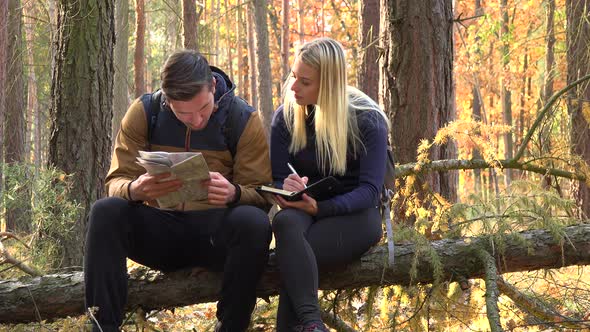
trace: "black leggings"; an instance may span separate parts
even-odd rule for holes
[[[240,206],[228,209],[223,208],[199,211],[166,211],[116,198],[105,198],[96,202],[91,209],[87,237],[84,267],[86,307],[98,307],[97,318],[103,331],[117,331],[122,321],[127,294],[127,280],[126,257],[146,266],[164,271],[169,271],[187,267],[201,266],[224,271],[220,299],[217,306],[217,317],[223,324],[222,331],[246,331],[256,299],[255,287],[267,262],[271,231],[267,213],[253,206]]]
[[[372,246],[378,242],[382,235],[381,217],[378,208],[371,208],[349,215],[337,216],[324,218],[316,221],[313,217],[299,210],[291,209],[282,210],[274,217],[272,226],[276,241],[276,253],[282,281],[277,318],[277,332],[290,331],[297,325],[304,325],[314,321],[321,321],[318,299],[318,268],[323,271],[341,267],[356,260]]]

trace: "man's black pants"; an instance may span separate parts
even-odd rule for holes
[[[255,288],[268,259],[268,249],[271,238],[271,230],[267,214],[261,209],[251,206],[182,212],[162,210],[118,198],[106,198],[97,201],[92,207],[87,234],[84,267],[86,308],[97,308],[96,317],[103,331],[117,331],[122,322],[127,294],[127,279],[126,257],[143,265],[163,271],[171,271],[187,267],[202,267],[224,271],[223,275],[221,295],[217,305],[217,317],[222,323],[222,331],[246,331],[256,301]]]

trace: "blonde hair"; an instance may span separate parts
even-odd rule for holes
[[[355,110],[377,110],[389,125],[387,117],[373,100],[357,89],[347,85],[347,67],[343,47],[339,42],[329,38],[319,38],[303,45],[299,50],[296,55],[302,62],[318,71],[320,79],[318,95],[314,118],[316,142],[316,151],[320,170],[326,173],[343,175],[346,171],[347,151],[348,144],[351,144],[353,154],[356,155],[359,147],[365,147],[360,139]],[[293,83],[293,78],[289,77],[285,83],[285,92],[283,112],[286,124],[293,137],[288,152],[295,153],[303,149],[307,144],[305,127],[306,105],[298,105],[290,88]]]

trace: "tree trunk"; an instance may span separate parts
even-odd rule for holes
[[[215,28],[214,31],[214,62],[215,66],[220,66],[220,58],[219,53],[220,55],[219,42],[219,28]],[[221,26],[220,21],[219,23],[220,11],[220,0],[212,0],[215,2],[211,4],[213,9],[214,7],[214,17],[216,17],[216,22],[212,24],[214,24],[219,27]]]
[[[379,55],[378,48],[379,44],[376,42],[380,35],[380,26],[379,21],[380,5],[379,0],[362,0],[360,6],[360,11],[359,18],[360,22],[359,37],[361,49],[360,52],[361,58],[360,63],[360,67],[358,71],[358,88],[374,100],[378,102],[379,72],[378,61]]]
[[[23,64],[23,54],[25,49],[23,43],[22,19],[23,15],[21,0],[8,0],[8,17],[7,82],[3,96],[11,96],[5,99],[6,105],[4,139],[5,149],[5,161],[7,165],[16,165],[26,161],[25,152],[26,118],[27,112],[25,84],[25,76]],[[23,186],[17,193],[14,201],[6,204],[6,230],[19,233],[29,232],[31,228],[30,203],[30,190],[29,186]],[[5,185],[9,185],[7,180]]]
[[[112,130],[111,138],[113,142],[120,128],[120,123],[126,112],[129,103],[128,86],[129,86],[127,77],[128,71],[127,60],[128,62],[129,34],[129,23],[128,19],[129,11],[129,0],[115,0],[115,28],[116,40],[114,54],[114,100],[113,107]]]
[[[290,36],[289,34],[290,24],[289,7],[290,9],[289,0],[282,0],[282,9],[281,18],[282,22],[281,31],[281,81],[285,81],[290,74],[290,63],[289,59],[290,47]]]
[[[0,92],[4,92],[7,84],[7,70],[8,28],[8,24],[0,24]],[[1,199],[4,186],[3,181],[4,155],[4,125],[6,105],[6,98],[0,98],[0,138],[2,138],[2,142],[0,142],[0,204],[4,205]],[[8,17],[8,1],[0,1],[0,17]],[[4,212],[0,206],[0,213]]]
[[[266,132],[267,140],[269,137],[273,111],[272,92],[272,80],[270,62],[270,55],[268,39],[267,4],[267,0],[253,0],[255,22],[256,38],[257,90],[258,94],[258,100],[257,109],[262,117],[262,122]]]
[[[37,321],[36,311],[43,320],[71,315],[78,315],[84,312],[84,285],[82,271],[64,274],[14,280],[0,281],[0,323]],[[535,230],[519,233],[520,237],[506,236],[505,249],[501,256],[495,255],[498,273],[507,273],[590,264],[590,223],[564,228],[567,239],[562,246],[547,230]],[[127,309],[140,306],[146,310],[161,308],[169,308],[217,300],[221,283],[221,274],[199,269],[179,271],[166,275],[143,268],[131,273]],[[428,255],[418,255],[416,278],[411,278],[410,273],[416,254],[416,247],[413,243],[395,246],[395,266],[387,267],[387,246],[377,246],[362,256],[360,260],[350,264],[342,270],[324,273],[320,277],[320,288],[325,290],[358,288],[376,285],[407,285],[419,283],[430,283],[434,281],[433,268]],[[448,281],[481,278],[485,271],[483,263],[476,255],[479,250],[494,252],[489,236],[464,240],[446,239],[430,243],[443,263],[442,280]],[[279,276],[275,266],[269,266],[258,286],[258,296],[263,297],[279,294]]]
[[[144,0],[135,0],[136,10],[136,42],[134,54],[134,74],[135,92],[134,97],[137,98],[146,92],[144,73],[145,75],[145,21]]]
[[[567,32],[567,57],[568,69],[567,80],[568,84],[590,72],[590,24],[588,21],[588,14],[590,11],[590,1],[586,0],[566,0]],[[585,161],[587,165],[590,164],[590,131],[589,120],[583,115],[584,109],[590,108],[590,84],[585,84],[570,92],[568,99],[568,112],[570,116],[571,124],[571,140],[573,147],[573,153],[577,154]],[[587,219],[590,215],[590,190],[587,184],[582,182],[572,182],[572,188],[574,197],[583,214]]]
[[[302,46],[305,42],[304,18],[304,1],[302,0],[297,0],[298,8],[298,24],[299,42],[299,46]]]
[[[501,87],[502,111],[504,124],[508,126],[512,126],[512,116],[511,91],[507,84],[509,80],[508,75],[510,58],[509,39],[509,30],[508,25],[510,25],[507,4],[507,0],[502,0],[501,3],[502,18],[501,35],[502,41],[503,39],[501,50],[503,70]],[[513,143],[512,132],[510,131],[504,135],[504,149],[505,159],[512,159],[513,155]],[[512,174],[511,170],[505,170],[505,185],[508,186],[512,180]]]
[[[248,68],[245,63],[243,55],[243,30],[242,11],[242,7],[241,0],[237,0],[236,21],[236,33],[237,67],[237,74],[236,81],[237,91],[236,93],[244,98],[244,99],[249,100],[248,94],[248,90],[245,88],[248,74],[244,75],[244,68]]]
[[[58,29],[57,46],[51,93],[52,97],[51,108],[51,135],[49,151],[49,163],[67,174],[75,174],[76,178],[71,189],[69,198],[81,205],[80,217],[72,222],[71,231],[63,235],[63,257],[62,266],[80,266],[82,262],[86,218],[92,203],[104,195],[104,177],[108,169],[111,146],[110,140],[113,94],[113,47],[115,39],[114,22],[114,1],[96,0],[60,0],[58,12]]]
[[[197,34],[198,20],[195,3],[195,0],[183,0],[183,23],[184,43],[183,41],[184,48],[189,49],[198,50]]]
[[[233,59],[232,54],[231,35],[230,30],[231,32],[231,17],[229,14],[229,4],[228,0],[224,0],[224,5],[225,9],[224,18],[226,24],[227,48],[227,65],[228,73],[230,80],[234,81],[233,70]]]
[[[257,60],[255,54],[255,37],[253,17],[254,14],[253,3],[249,2],[246,16],[247,32],[248,65],[250,98],[250,105],[254,106],[258,104],[257,82],[256,71],[257,66],[256,64]]]
[[[415,1],[407,0],[381,0],[381,19],[382,39],[380,45],[384,52],[381,58],[380,104],[392,122],[392,141],[396,162],[403,163],[411,162],[416,160],[418,144],[424,139],[432,140],[438,129],[455,118],[454,91],[452,67],[453,63],[453,20],[451,2],[442,0]],[[452,202],[456,200],[457,172],[441,173],[434,172],[425,177],[431,190],[440,193]],[[453,158],[456,149],[453,144],[442,146],[435,146],[431,149],[430,160]]]
[[[32,43],[35,37],[34,33],[35,21],[34,17],[37,15],[33,2],[27,2],[24,7],[25,13],[24,19],[25,23],[25,33],[28,46],[26,49],[27,53],[28,72],[27,93],[28,107],[30,116],[27,122],[27,129],[26,131],[28,146],[25,151],[33,151],[32,155],[36,169],[40,169],[41,165],[40,155],[40,137],[37,137],[39,132],[37,126],[39,122],[37,118],[40,114],[38,102],[37,89],[37,78],[35,70],[35,62]]]

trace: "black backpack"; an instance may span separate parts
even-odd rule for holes
[[[249,105],[241,98],[234,95],[232,101],[223,130],[224,136],[228,145],[228,147],[233,159],[237,151],[237,145],[246,123],[241,120],[240,112],[233,110],[234,105],[238,104],[240,110],[244,109]],[[162,94],[162,90],[157,90],[156,92],[152,93],[143,94],[140,98],[143,104],[148,126],[148,149],[151,150],[151,145],[154,129],[155,131],[158,115],[162,106],[161,98]]]

